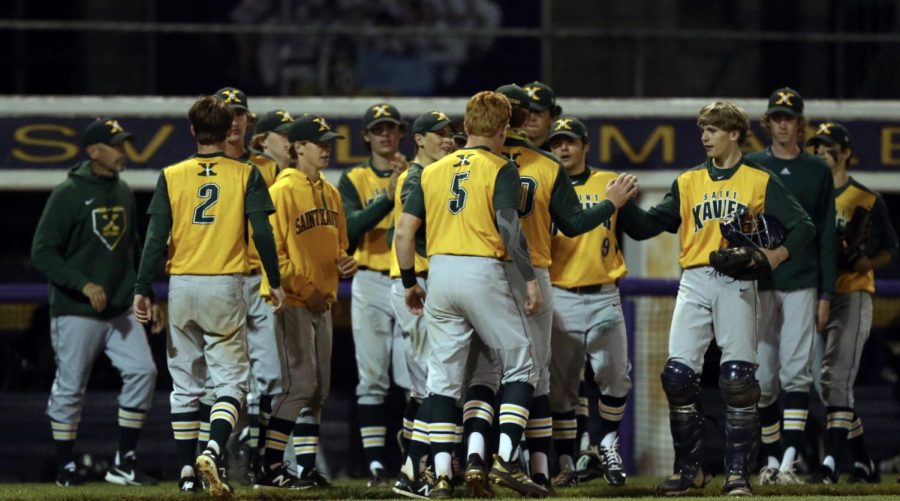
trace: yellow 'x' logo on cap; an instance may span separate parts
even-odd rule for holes
[[[435,116],[438,121],[448,121],[450,120],[443,112],[439,111],[434,111],[430,113]]]
[[[275,112],[275,113],[281,116],[281,122],[291,122],[294,120],[292,116],[287,111],[279,110]]]
[[[226,89],[221,92],[225,98],[225,103],[242,103],[238,93],[237,89]]]
[[[104,123],[109,126],[110,126],[112,135],[117,133],[125,131],[124,130],[119,124],[116,120],[108,120]]]
[[[829,135],[831,134],[830,128],[835,124],[831,123],[824,123],[820,124],[816,134],[820,134]]]
[[[790,107],[794,107],[790,99],[795,96],[792,92],[784,92],[778,91],[779,98],[775,102],[776,105],[781,105],[783,104]]]
[[[554,128],[555,132],[563,129],[570,130],[572,129],[571,124],[572,120],[570,117],[565,119],[560,119],[556,121]]]
[[[319,131],[329,131],[330,127],[327,123],[324,117],[316,117],[318,118],[313,118],[312,121],[319,124]]]
[[[540,99],[540,95],[539,97],[538,93],[541,89],[540,87],[536,86],[525,86],[524,89],[532,100],[537,101],[541,100]]]
[[[392,116],[389,110],[389,105],[385,104],[380,105],[372,106],[372,110],[374,113],[374,118],[378,118],[384,116],[388,116],[388,117]]]

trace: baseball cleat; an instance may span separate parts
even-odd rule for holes
[[[881,482],[880,471],[879,473],[878,465],[874,463],[871,459],[868,465],[861,462],[855,462],[848,476],[847,481],[852,484],[859,483],[865,483],[872,484]]]
[[[130,486],[149,486],[158,484],[157,480],[138,470],[136,458],[133,453],[129,453],[117,464],[112,465],[104,477],[106,481],[117,485]]]
[[[729,496],[748,496],[752,495],[752,488],[749,479],[739,474],[729,474],[726,478],[723,488],[725,494]]]
[[[794,470],[793,466],[788,470],[782,470],[778,471],[775,481],[776,485],[791,485],[804,484],[805,482],[799,478]]]
[[[602,461],[598,446],[591,446],[580,453],[576,463],[576,470],[579,482],[584,483],[603,476],[602,465]]]
[[[429,468],[420,474],[418,479],[410,479],[405,473],[401,472],[397,480],[392,488],[392,492],[406,497],[418,499],[429,499],[432,488],[432,473]]]
[[[622,463],[622,459],[618,452],[618,439],[617,437],[610,447],[600,446],[599,450],[601,461],[601,468],[604,477],[610,486],[617,487],[625,485],[626,479],[626,474]]]
[[[446,476],[439,476],[428,498],[437,499],[453,498],[453,487],[450,479]]]
[[[478,498],[490,498],[495,496],[490,486],[484,462],[479,455],[474,453],[469,455],[466,468],[464,475],[467,493],[469,497]]]
[[[368,488],[380,486],[386,483],[386,471],[382,468],[375,468],[371,473],[370,477],[367,483]]]
[[[331,485],[327,478],[321,474],[318,470],[314,468],[304,469],[299,478],[304,481],[310,482],[314,488],[330,488]]]
[[[777,481],[777,477],[779,472],[778,468],[770,466],[765,466],[760,470],[758,483],[761,485],[775,485]]]
[[[280,489],[297,490],[308,489],[315,486],[313,482],[308,480],[302,479],[290,473],[288,464],[284,463],[279,463],[266,468],[262,475],[253,486],[254,489]]]
[[[70,462],[62,468],[59,471],[55,481],[56,485],[62,487],[70,487],[83,485],[84,481],[77,471],[74,462]]]
[[[578,476],[576,471],[571,469],[563,469],[553,478],[552,483],[553,487],[558,488],[566,488],[578,486]]]
[[[491,482],[508,488],[524,496],[531,497],[547,497],[551,494],[547,489],[533,482],[525,473],[517,461],[506,462],[498,455],[494,453],[494,463],[488,477]]]
[[[179,483],[179,492],[188,492],[193,493],[202,492],[202,487],[201,483],[196,476],[189,476],[180,478]]]
[[[818,470],[811,475],[809,479],[809,483],[816,484],[836,484],[838,481],[838,474],[834,472],[831,468],[823,464],[824,465],[819,465]]]
[[[202,476],[206,480],[211,496],[228,496],[232,494],[233,490],[229,484],[224,480],[224,467],[220,466],[222,460],[218,458],[214,450],[207,448],[195,460],[195,468]]]
[[[670,496],[686,494],[691,489],[699,489],[705,486],[709,481],[700,467],[694,472],[681,470],[677,471],[664,481],[657,486],[657,492],[663,495]]]

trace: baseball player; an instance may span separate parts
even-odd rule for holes
[[[528,118],[523,128],[532,144],[544,151],[551,151],[547,142],[550,132],[551,126],[559,117],[562,113],[562,108],[556,103],[556,96],[552,88],[541,82],[535,81],[522,86],[527,93],[530,99]]]
[[[420,404],[427,396],[427,343],[425,318],[413,314],[406,308],[405,293],[395,252],[391,252],[391,277],[394,281],[391,291],[391,302],[397,319],[410,345],[406,360],[411,383],[410,396],[404,416],[402,433],[406,456],[404,468],[392,490],[398,494],[415,497],[426,497],[430,486],[427,481],[422,481],[419,469],[420,461],[430,453],[430,444],[427,439],[427,410]],[[416,156],[407,170],[400,174],[395,199],[402,201],[394,205],[394,222],[399,221],[403,205],[413,184],[407,182],[408,176],[419,177],[424,168],[456,150],[450,119],[441,111],[432,111],[419,116],[412,124],[413,138],[417,146]],[[421,226],[415,236],[416,251],[415,260],[415,269],[419,286],[426,290],[428,261],[425,255],[425,231]]]
[[[872,296],[874,292],[874,270],[883,268],[898,256],[898,237],[891,224],[885,203],[881,197],[849,176],[847,169],[854,152],[849,131],[839,123],[822,123],[809,143],[814,146],[816,153],[831,167],[835,188],[836,224],[840,242],[847,241],[853,231],[861,231],[863,236],[860,248],[840,248],[839,268],[834,296],[823,334],[825,348],[821,371],[822,396],[827,409],[827,429],[825,439],[825,456],[812,481],[822,483],[836,483],[838,479],[838,466],[847,441],[853,462],[848,482],[876,483],[880,481],[878,469],[866,450],[860,416],[855,412],[853,388],[864,344],[869,336],[872,320]],[[870,228],[852,228],[852,222],[868,214]]]
[[[796,250],[791,259],[773,273],[770,280],[759,280],[760,322],[757,375],[761,390],[759,408],[761,427],[762,452],[765,463],[758,478],[761,484],[793,484],[802,483],[794,471],[794,464],[802,441],[808,412],[814,335],[824,328],[834,287],[835,276],[834,231],[834,186],[830,170],[820,158],[806,152],[801,148],[807,122],[802,97],[793,89],[781,88],[771,94],[767,110],[761,118],[763,129],[772,141],[768,148],[747,156],[776,175],[797,200],[813,221],[817,229],[817,236],[805,246]],[[781,391],[785,392],[783,419],[783,455],[780,440],[782,414],[779,410],[778,400]]]
[[[232,490],[222,479],[220,471],[225,444],[237,420],[246,393],[249,370],[246,333],[247,309],[243,294],[244,273],[247,268],[246,220],[256,229],[253,237],[272,288],[270,295],[274,310],[281,310],[284,294],[280,287],[280,273],[268,216],[274,210],[264,182],[256,167],[224,154],[225,144],[234,116],[233,108],[216,96],[206,96],[193,103],[188,116],[197,145],[197,154],[162,171],[148,211],[151,217],[135,288],[134,307],[136,319],[148,322],[151,301],[148,295],[151,279],[158,263],[168,250],[166,272],[170,275],[169,298],[170,307],[168,365],[174,383],[170,401],[178,461],[181,466],[179,487],[183,490],[197,490],[198,483],[193,465],[206,477],[212,495],[228,494]],[[208,373],[216,397],[211,412],[209,439],[200,455],[194,459],[199,433],[199,402],[204,393]]]
[[[384,454],[386,427],[386,411],[384,403],[393,376],[394,382],[405,389],[409,387],[408,376],[405,372],[406,349],[390,303],[391,280],[389,275],[390,251],[386,236],[392,224],[391,214],[398,176],[406,165],[398,161],[400,142],[405,132],[399,111],[390,104],[380,103],[370,107],[365,111],[363,139],[371,154],[367,162],[344,172],[338,186],[344,204],[349,242],[359,269],[352,282],[351,318],[359,380],[356,390],[360,431],[365,457],[370,473],[369,486],[385,483]]]
[[[749,121],[745,111],[730,102],[714,102],[701,109],[698,119],[702,141],[708,158],[706,162],[679,175],[662,202],[648,212],[659,224],[657,231],[678,232],[681,243],[679,262],[683,270],[669,334],[669,358],[661,373],[661,382],[670,406],[670,423],[675,452],[674,474],[658,486],[658,491],[665,495],[681,494],[708,482],[702,469],[704,416],[700,408],[699,378],[708,345],[714,338],[722,351],[719,385],[725,404],[725,494],[746,495],[752,493],[749,478],[749,456],[757,439],[759,386],[755,378],[756,362],[757,303],[756,282],[735,280],[716,272],[709,264],[709,254],[724,245],[719,222],[742,208],[756,214],[764,212],[777,218],[788,229],[784,244],[773,250],[762,249],[774,270],[814,236],[815,229],[807,215],[776,176],[743,157],[740,148],[750,133]]]
[[[337,301],[338,278],[348,278],[356,272],[356,263],[346,252],[348,245],[343,209],[339,193],[320,173],[328,166],[332,141],[343,137],[333,132],[323,116],[305,115],[292,124],[287,136],[297,157],[296,169],[283,169],[270,191],[276,213],[270,216],[286,295],[286,306],[276,319],[276,332],[285,353],[286,393],[274,396],[266,440],[264,473],[253,487],[300,488],[329,486],[327,480],[315,470],[319,438],[320,414],[330,387],[332,340],[331,306]],[[289,473],[283,457],[292,430],[299,478]],[[264,280],[262,294],[268,296],[268,285]]]
[[[529,95],[518,85],[504,85],[497,89],[512,105],[510,131],[500,151],[507,158],[516,164],[521,179],[519,212],[522,227],[530,246],[532,262],[544,300],[536,313],[525,320],[526,332],[535,348],[535,368],[537,376],[533,402],[525,433],[529,451],[532,480],[545,487],[550,487],[548,457],[552,439],[552,421],[549,392],[550,341],[553,315],[549,267],[551,263],[550,226],[554,223],[568,235],[576,235],[590,230],[607,221],[614,210],[638,192],[632,176],[624,176],[612,184],[610,196],[611,202],[583,211],[576,194],[558,159],[547,153],[532,147],[521,128],[528,116]],[[470,494],[476,496],[486,495],[484,483],[484,438],[489,434],[492,420],[491,409],[498,381],[497,356],[481,349],[472,375],[464,410],[464,422],[468,436],[466,483]],[[508,270],[513,293],[517,302],[525,301],[518,293],[525,288],[516,275]]]
[[[581,400],[579,392],[586,354],[593,368],[594,382],[600,389],[599,413],[601,420],[600,438],[588,451],[611,486],[622,486],[626,479],[618,447],[618,431],[631,385],[625,325],[617,283],[627,270],[617,237],[618,227],[634,238],[641,238],[642,223],[634,220],[641,215],[632,201],[610,198],[622,195],[607,187],[619,176],[614,172],[594,170],[586,165],[586,157],[590,147],[586,126],[579,120],[570,116],[560,118],[553,124],[548,142],[552,153],[560,159],[583,207],[587,209],[609,200],[620,209],[600,226],[579,236],[567,237],[554,228],[552,233],[550,277],[553,287],[553,323],[550,371],[550,402],[553,415],[553,439],[559,462],[559,474],[552,480],[555,488],[576,485],[578,479],[573,458],[576,451],[577,422],[576,412]]]
[[[530,480],[516,461],[515,452],[527,422],[536,375],[534,364],[535,349],[525,332],[522,315],[536,314],[541,308],[541,290],[529,257],[528,245],[518,219],[520,180],[515,164],[497,154],[503,145],[511,112],[509,100],[499,92],[483,91],[468,101],[464,120],[468,139],[467,146],[430,165],[412,187],[397,225],[394,242],[408,307],[412,312],[426,317],[429,349],[428,364],[428,397],[424,405],[429,412],[428,436],[437,480],[429,497],[440,498],[452,496],[452,453],[456,439],[457,415],[455,407],[464,390],[464,374],[474,333],[499,357],[504,388],[499,413],[500,433],[499,446],[490,474],[490,480],[529,496],[547,496],[548,491]],[[423,307],[426,292],[418,284],[415,268],[415,233],[424,222],[426,231],[426,252],[429,257],[428,298]],[[502,260],[506,255],[512,259],[527,288],[524,309],[511,295],[507,269]]]
[[[135,450],[146,414],[151,405],[157,373],[144,330],[130,314],[136,255],[140,254],[135,201],[130,187],[118,177],[126,161],[124,142],[133,138],[115,119],[105,118],[92,122],[83,132],[82,143],[89,158],[71,169],[67,180],[55,187],[48,200],[35,232],[32,248],[32,262],[50,281],[51,344],[54,351],[57,368],[48,403],[47,414],[50,419],[58,464],[57,485],[67,487],[83,483],[76,473],[73,452],[88,378],[95,359],[103,351],[122,376],[123,384],[118,403],[119,443],[114,462],[104,478],[109,482],[122,485],[150,485],[156,482],[138,469]],[[152,312],[154,326],[163,321],[156,307]]]

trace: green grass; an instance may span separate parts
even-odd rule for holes
[[[0,484],[0,499],[35,500],[39,499],[72,500],[100,499],[106,500],[171,499],[202,499],[207,497],[200,495],[180,494],[174,481],[151,487],[122,487],[104,483],[91,483],[84,486],[64,489],[51,484],[30,483]],[[754,488],[755,498],[776,498],[780,501],[795,500],[834,500],[839,496],[845,499],[857,499],[865,497],[866,501],[894,499],[900,501],[900,486],[895,475],[886,475],[880,485],[857,485],[839,484],[835,486],[805,485],[778,487],[767,486]],[[363,480],[344,480],[335,482],[335,486],[329,490],[290,492],[255,491],[248,487],[237,487],[237,499],[390,499],[398,497],[391,493],[389,487],[367,489]],[[654,489],[660,478],[630,477],[627,486],[615,490],[598,480],[575,488],[557,491],[553,499],[573,500],[578,499],[594,499],[598,497],[626,497],[632,499],[661,499],[654,496]],[[696,492],[695,496],[678,499],[725,499],[721,491],[722,480],[719,476],[704,489]],[[495,488],[499,498],[519,498],[513,492],[500,488]]]

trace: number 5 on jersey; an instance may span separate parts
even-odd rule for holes
[[[215,220],[215,216],[206,214],[206,211],[218,202],[220,189],[218,185],[214,183],[208,183],[201,186],[198,190],[198,197],[203,201],[195,208],[192,220],[193,224],[213,224]]]
[[[449,201],[448,206],[449,211],[453,214],[459,214],[460,211],[464,209],[466,203],[467,191],[461,185],[462,181],[467,180],[469,176],[469,171],[454,174],[450,190],[453,196]]]

